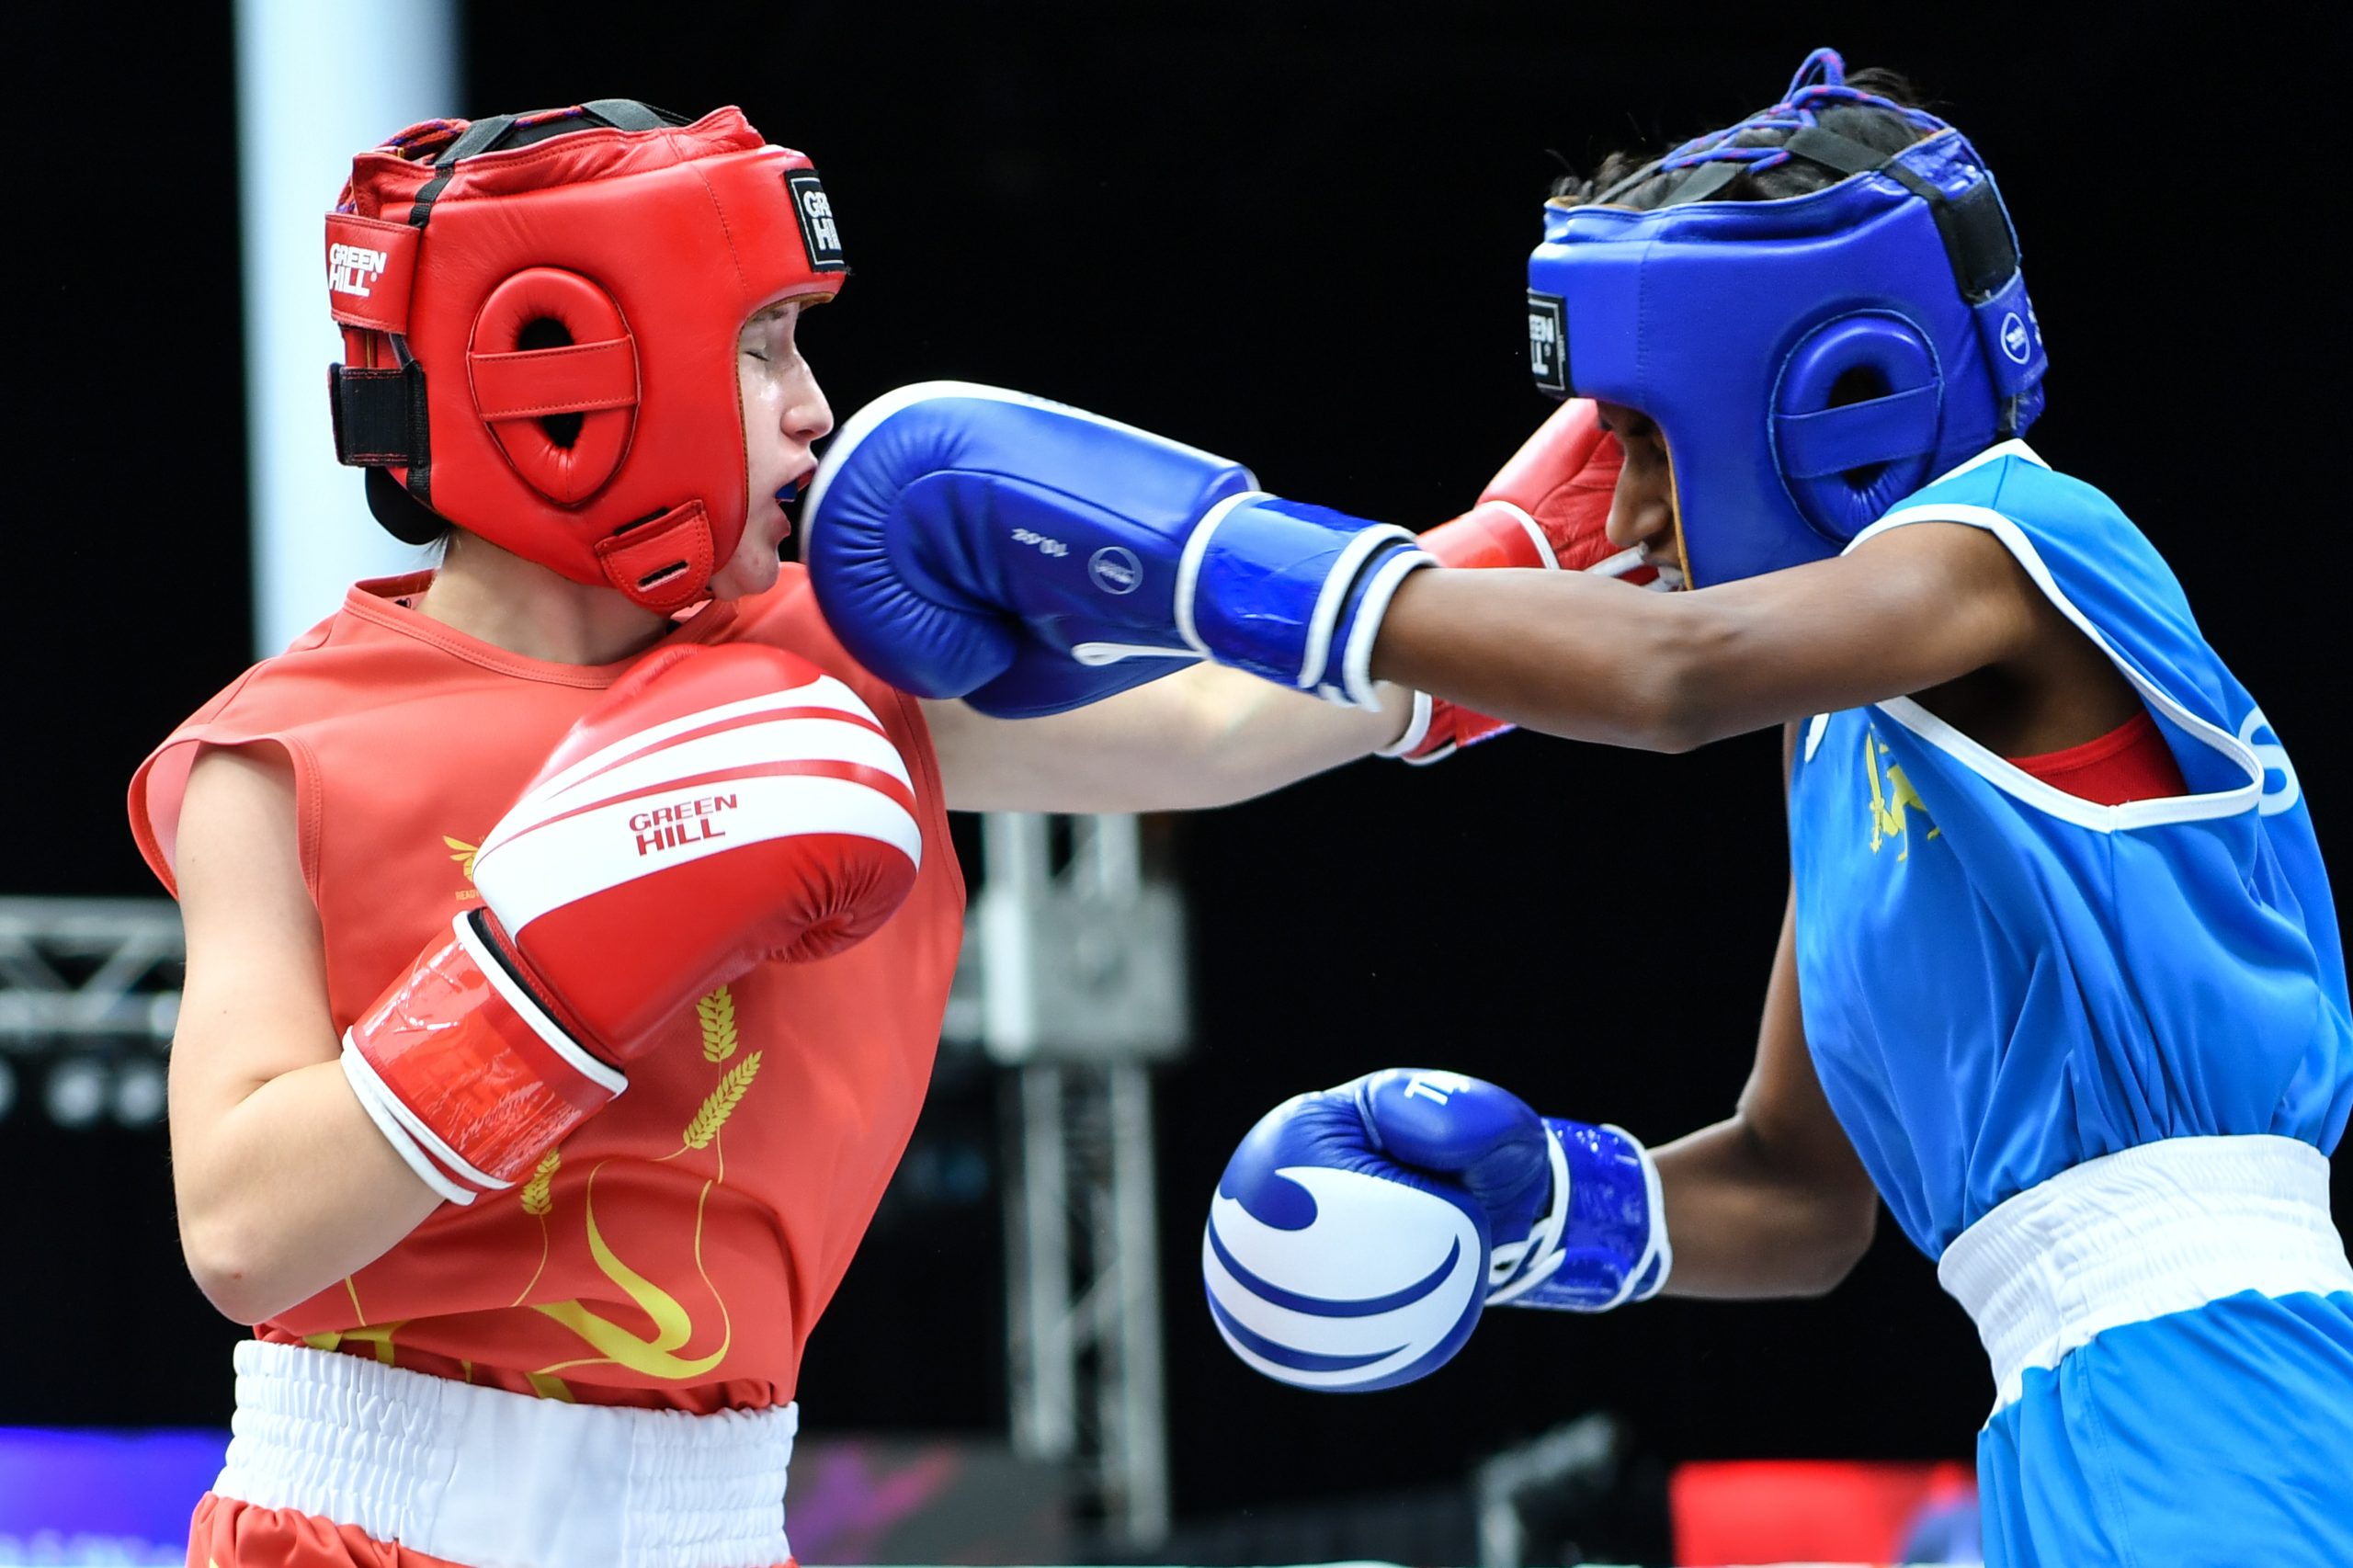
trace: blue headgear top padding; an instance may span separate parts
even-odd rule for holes
[[[1544,391],[1619,403],[1648,415],[1665,434],[1692,586],[1726,581],[1825,557],[1903,497],[1998,440],[2021,434],[2041,410],[2046,355],[2018,267],[2016,236],[1991,175],[1966,138],[1937,117],[1845,85],[1839,56],[1824,49],[1807,58],[1783,103],[1679,149],[1585,205],[1547,203],[1543,240],[1529,260],[1530,366]],[[1796,197],[1757,201],[1700,199],[1743,172],[1796,157],[1844,175],[1828,187]],[[1814,111],[1839,103],[1888,108],[1930,134],[1889,155],[1818,124]],[[1664,169],[1698,168],[1672,205],[1646,211],[1608,205],[1610,199]],[[1731,146],[1734,136],[1765,126],[1791,131],[1779,146]]]

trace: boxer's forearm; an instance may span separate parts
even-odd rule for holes
[[[408,1168],[361,1108],[338,1062],[330,1060],[287,1073],[262,1085],[225,1112],[199,1148],[176,1153],[175,1180],[183,1250],[196,1281],[217,1309],[240,1323],[258,1323],[281,1313],[381,1256],[419,1224],[442,1200]]]
[[[1203,666],[1179,688],[1190,709],[1185,761],[1197,787],[1212,796],[1199,804],[1224,804],[1255,797],[1362,757],[1400,739],[1412,715],[1413,693],[1391,685],[1378,687],[1381,706],[1372,710],[1340,707],[1222,666]],[[1140,783],[1150,770],[1138,768]]]
[[[1824,1294],[1842,1280],[1869,1244],[1876,1226],[1877,1199],[1868,1184],[1859,1187],[1839,1171],[1815,1171],[1777,1163],[1744,1116],[1737,1116],[1655,1149],[1675,1263],[1665,1293],[1693,1297],[1728,1299]]]
[[[1623,583],[1574,572],[1422,570],[1406,578],[1392,599],[1372,654],[1372,674],[1527,727],[1571,738],[1650,750],[1679,752],[1713,737],[1708,688],[1691,676],[1705,660],[1709,607],[1693,605],[1691,597],[1647,593]]]
[[[1688,593],[1649,594],[1586,573],[1417,570],[1395,590],[1370,659],[1372,674],[1532,729],[1573,738],[1673,753],[1776,723],[1918,692],[2024,654],[2049,607],[2004,546],[1988,531],[1957,523],[1893,528],[1842,555]]]
[[[1026,720],[990,719],[960,703],[925,703],[949,806],[952,810],[1115,812],[1200,809],[1245,801],[1367,755],[1399,739],[1410,717],[1411,694],[1389,687],[1379,710],[1344,709],[1230,669],[1204,664],[1069,712]]]

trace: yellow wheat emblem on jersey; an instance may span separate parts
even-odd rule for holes
[[[705,1100],[681,1136],[686,1147],[699,1150],[709,1146],[733,1113],[757,1073],[763,1054],[756,1051],[722,1077],[719,1085]]]
[[[543,1274],[550,1256],[551,1243],[546,1221],[552,1209],[551,1182],[562,1165],[562,1151],[559,1145],[551,1148],[539,1160],[532,1175],[520,1192],[520,1204],[526,1213],[540,1220],[542,1248],[538,1265],[529,1279],[509,1306],[520,1306],[525,1302]]]
[[[456,895],[461,900],[475,896],[472,891],[479,846],[445,834],[442,840],[450,852],[449,858],[456,863],[468,884],[468,889]]]
[[[521,1205],[527,1213],[536,1217],[545,1217],[551,1210],[551,1181],[561,1164],[561,1146],[550,1150],[538,1163],[533,1175],[527,1183],[520,1195]]]
[[[734,1004],[729,988],[723,984],[696,1003],[696,1009],[703,1040],[703,1052],[707,1061],[714,1064],[724,1062],[733,1056],[739,1046]]]
[[[1940,833],[1928,815],[1926,807],[1900,765],[1888,765],[1883,788],[1880,763],[1888,754],[1888,748],[1867,731],[1864,737],[1866,771],[1870,787],[1871,850],[1876,854],[1888,840],[1900,838],[1904,843],[1896,858],[1900,863],[1909,858],[1908,812],[1916,812],[1928,827],[1926,838],[1933,841]]]

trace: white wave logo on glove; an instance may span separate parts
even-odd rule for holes
[[[1315,1204],[1315,1220],[1300,1231],[1267,1225],[1222,1192],[1212,1200],[1201,1262],[1218,1330],[1238,1357],[1267,1376],[1301,1387],[1336,1391],[1386,1386],[1427,1373],[1453,1352],[1477,1313],[1483,1288],[1480,1235],[1469,1216],[1451,1203],[1422,1189],[1362,1173],[1313,1166],[1288,1166],[1276,1173],[1303,1187]]]

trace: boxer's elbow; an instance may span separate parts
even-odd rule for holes
[[[258,1216],[215,1210],[190,1212],[183,1209],[179,1227],[184,1259],[197,1287],[210,1303],[225,1317],[246,1325],[265,1322],[307,1297],[312,1291],[297,1290],[288,1283],[290,1260],[281,1256],[283,1248]]]
[[[1842,1143],[1833,1152],[1766,1142],[1745,1111],[1742,1121],[1782,1213],[1775,1245],[1786,1294],[1806,1297],[1826,1295],[1844,1281],[1872,1245],[1881,1208],[1875,1185]]]
[[[1807,1297],[1824,1296],[1844,1282],[1871,1246],[1877,1229],[1879,1207],[1875,1193],[1867,1188],[1859,1196],[1845,1188],[1818,1196],[1804,1245],[1795,1250],[1793,1257],[1793,1294]]]
[[[368,1232],[378,1215],[335,1214],[330,1207],[306,1208],[303,1199],[254,1181],[190,1203],[184,1193],[177,1220],[184,1261],[199,1290],[222,1315],[240,1324],[260,1324],[280,1315],[344,1278],[372,1257]],[[397,1203],[379,1203],[379,1210],[398,1212]]]

